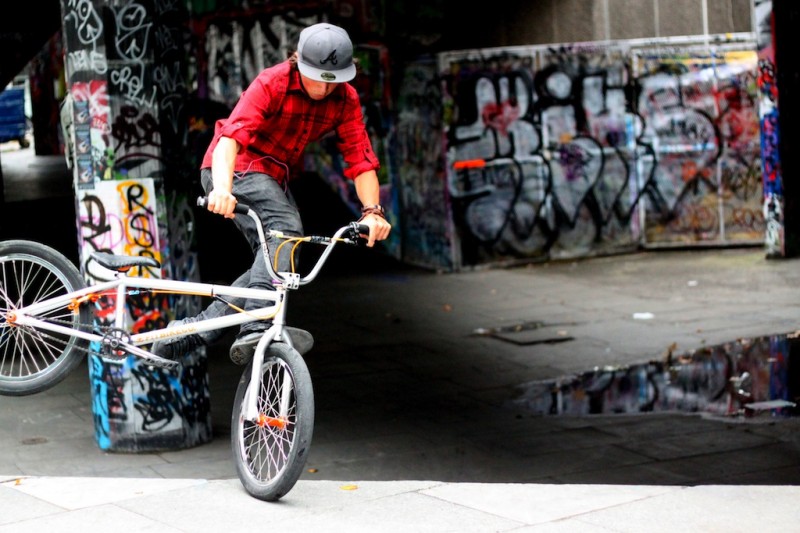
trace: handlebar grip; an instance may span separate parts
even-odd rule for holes
[[[243,214],[247,214],[250,208],[247,204],[237,203],[233,210],[234,213]],[[202,196],[197,198],[197,206],[205,208],[207,207],[208,199],[207,197]]]
[[[349,228],[348,235],[351,240],[350,244],[360,245],[364,245],[369,241],[364,236],[369,236],[369,226],[362,224],[354,221],[349,224]]]

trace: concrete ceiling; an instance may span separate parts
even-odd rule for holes
[[[60,0],[27,0],[22,2],[15,2],[13,7],[6,5],[4,16],[0,16],[0,80],[0,87],[5,87],[27,64],[41,49],[46,43],[61,27],[61,7]]]

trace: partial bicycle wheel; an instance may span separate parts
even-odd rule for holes
[[[88,342],[73,335],[40,330],[14,323],[14,313],[16,309],[85,288],[85,283],[77,268],[61,253],[45,245],[33,241],[12,240],[0,243],[0,395],[20,396],[37,393],[50,388],[62,381],[80,362],[85,355]],[[37,318],[75,329],[92,324],[92,309],[85,305],[70,310],[68,302],[63,305],[40,313]]]
[[[245,414],[253,362],[247,364],[238,385],[232,411],[232,452],[237,474],[246,491],[256,498],[267,501],[278,500],[291,490],[300,476],[306,462],[312,438],[314,421],[314,401],[311,377],[304,360],[294,349],[283,343],[273,343],[268,349],[261,367],[261,384],[255,391],[256,397],[257,416],[255,420],[246,419]]]

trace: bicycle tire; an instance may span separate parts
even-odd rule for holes
[[[9,320],[9,314],[16,308],[81,289],[86,285],[78,269],[62,254],[49,246],[27,240],[11,240],[0,243],[0,395],[19,396],[37,393],[51,388],[62,381],[75,369],[87,352],[88,341],[72,335],[50,332],[42,332],[32,328],[15,325]],[[83,304],[76,312],[65,307],[42,314],[39,318],[56,321],[65,326],[77,329],[83,325],[92,325],[92,310]]]
[[[314,416],[314,399],[312,382],[306,363],[296,350],[283,343],[273,343],[266,351],[260,374],[262,378],[257,401],[260,423],[246,420],[243,416],[253,361],[247,365],[238,384],[232,411],[232,427],[231,438],[233,457],[237,474],[246,491],[255,498],[266,501],[276,501],[288,493],[299,478],[306,462],[313,434]],[[278,407],[283,386],[290,386],[289,403],[285,416],[281,416]]]

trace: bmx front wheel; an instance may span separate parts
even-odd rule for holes
[[[256,411],[254,419],[247,419],[246,413],[253,361],[246,366],[238,385],[232,411],[232,451],[237,474],[246,491],[255,498],[267,501],[277,501],[291,490],[300,476],[306,462],[312,438],[314,421],[314,396],[310,374],[304,360],[294,349],[283,343],[273,343],[266,351],[259,375],[261,379],[259,386],[251,392],[256,394]]]
[[[85,284],[78,269],[61,253],[43,244],[31,241],[12,240],[0,243],[0,395],[19,396],[36,393],[50,388],[63,380],[79,363],[86,354],[87,341],[66,333],[47,332],[14,323],[14,310],[84,288]],[[72,301],[65,301],[63,305],[36,314],[37,318],[71,329],[78,329],[92,325],[92,311],[87,305],[71,308]]]

